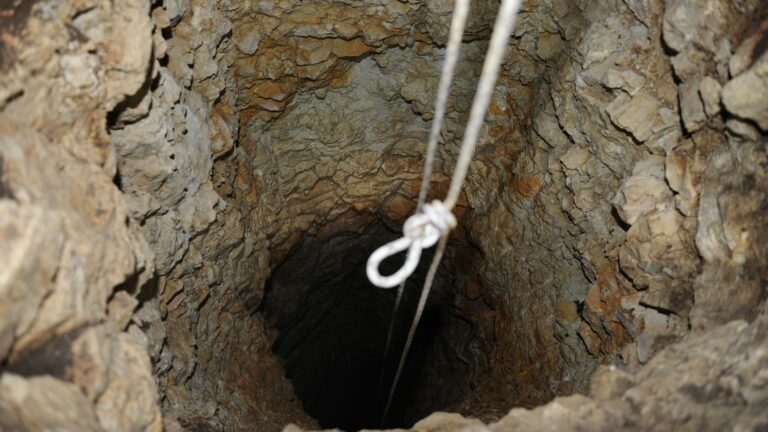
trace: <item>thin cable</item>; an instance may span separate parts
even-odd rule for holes
[[[387,415],[408,354],[417,327],[420,320],[438,267],[440,263],[447,244],[448,236],[447,234],[441,237],[436,249],[436,251],[427,274],[414,318],[407,337],[406,342],[401,355],[398,367],[389,392],[387,403],[381,418],[381,424],[382,428]]]
[[[397,315],[404,290],[405,280],[398,287],[396,298],[392,312],[383,355],[382,362],[378,384],[376,395],[378,401],[381,394],[386,366],[386,362],[388,357],[393,333]]]

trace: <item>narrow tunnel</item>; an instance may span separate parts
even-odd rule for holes
[[[418,413],[414,408],[425,392],[418,387],[425,382],[424,370],[428,368],[452,368],[454,378],[441,380],[430,392],[444,394],[459,381],[459,376],[466,373],[466,365],[453,358],[453,364],[429,364],[447,361],[431,354],[445,336],[455,286],[446,286],[447,277],[439,277],[424,312],[388,415],[382,420],[388,394],[420,293],[432,250],[426,251],[416,272],[408,281],[394,323],[391,349],[385,360],[384,350],[395,301],[397,288],[385,290],[372,286],[365,274],[365,263],[372,250],[397,237],[393,222],[385,223],[380,217],[369,217],[370,222],[361,229],[337,232],[324,239],[306,236],[275,270],[268,282],[261,312],[274,339],[272,349],[279,358],[306,412],[318,421],[321,427],[352,431],[385,427],[408,427],[417,419]],[[446,260],[440,270],[452,274],[462,271],[460,264]],[[384,261],[382,268],[385,273],[395,271],[401,256]],[[427,406],[422,400],[420,408],[434,411],[445,407]],[[451,241],[450,256],[458,241]]]

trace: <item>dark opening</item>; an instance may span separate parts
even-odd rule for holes
[[[399,236],[378,219],[360,230],[337,233],[323,240],[309,236],[276,268],[268,284],[262,310],[267,326],[277,334],[272,350],[281,360],[305,411],[319,422],[323,428],[339,428],[346,431],[356,431],[363,428],[379,428],[387,396],[416,306],[432,251],[428,251],[422,258],[419,270],[409,279],[398,315],[390,354],[383,363],[383,352],[397,289],[379,289],[369,283],[365,274],[365,263],[372,250]],[[439,277],[434,287],[417,332],[384,427],[408,427],[420,413],[414,413],[414,405],[430,367],[429,363],[445,321],[446,292]],[[383,274],[390,274],[402,263],[402,256],[383,263]],[[445,386],[451,386],[454,380],[446,379]],[[384,377],[381,389],[379,383],[382,372]],[[432,410],[444,408],[436,405]]]

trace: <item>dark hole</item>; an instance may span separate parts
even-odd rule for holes
[[[115,173],[114,177],[113,178],[113,183],[119,190],[124,192],[123,186],[123,179],[118,168]]]
[[[4,169],[4,160],[2,155],[0,153],[0,198],[7,198],[14,199],[15,197],[13,191],[7,183],[5,178]]]
[[[761,35],[759,41],[755,45],[751,54],[751,60],[750,67],[752,67],[757,60],[762,57],[762,56],[768,49],[768,30]]]
[[[72,344],[82,333],[84,329],[80,326],[63,334],[55,335],[12,356],[4,370],[8,372],[26,376],[50,375],[61,378],[66,378],[69,367],[73,364],[72,351]]]
[[[277,333],[272,351],[280,358],[306,413],[316,419],[323,428],[338,428],[349,432],[366,428],[379,429],[389,390],[412,319],[432,252],[426,253],[417,272],[409,279],[397,317],[392,345],[387,360],[383,361],[385,343],[397,289],[379,289],[369,283],[365,274],[365,263],[372,250],[399,236],[378,222],[356,232],[342,232],[324,240],[309,236],[276,268],[268,284],[261,310],[268,327]],[[430,353],[439,339],[445,313],[441,305],[447,297],[436,280],[396,391],[384,427],[407,427],[422,414],[413,410],[425,372],[429,370]],[[382,274],[390,274],[403,262],[401,258],[384,261]]]
[[[166,27],[161,30],[161,34],[165,40],[169,40],[172,39],[173,35],[172,27]]]

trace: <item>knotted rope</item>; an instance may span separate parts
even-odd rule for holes
[[[420,211],[424,205],[431,181],[431,176],[439,137],[447,104],[448,97],[453,76],[453,71],[457,62],[462,38],[469,8],[469,0],[457,0],[453,13],[449,34],[449,41],[447,47],[445,60],[442,68],[434,117],[432,122],[425,160],[424,171],[416,211]],[[404,289],[406,277],[400,283],[394,304],[383,355],[382,365],[385,365],[389,352],[396,319]],[[386,367],[382,366],[376,395],[380,395]],[[386,410],[383,415],[386,416]],[[378,275],[378,271],[374,272]]]
[[[415,271],[420,259],[422,250],[434,246],[442,236],[446,236],[456,225],[456,219],[452,212],[446,208],[442,202],[436,200],[431,203],[424,204],[421,211],[408,218],[403,226],[404,236],[377,249],[370,257],[367,263],[366,270],[369,280],[379,288],[391,288],[402,283]],[[406,261],[399,270],[389,276],[382,276],[378,271],[378,267],[383,260],[407,249]]]
[[[386,417],[398,382],[436,272],[445,249],[449,233],[457,225],[452,210],[457,201],[477,144],[479,134],[490,101],[509,37],[522,0],[502,0],[470,113],[460,152],[445,202],[434,201],[430,204],[424,203],[431,176],[433,162],[454,68],[466,21],[470,0],[457,0],[452,20],[448,49],[440,80],[436,109],[426,155],[425,170],[416,213],[407,219],[404,226],[404,236],[377,249],[370,257],[366,267],[368,278],[375,285],[382,288],[390,288],[400,284],[395,307],[396,312],[402,293],[405,281],[416,269],[423,249],[433,246],[439,240],[437,250],[429,268],[415,316],[406,341],[382,417],[382,424]],[[391,276],[381,276],[378,265],[385,259],[407,249],[405,264]],[[391,324],[385,351],[388,351],[392,329]]]

